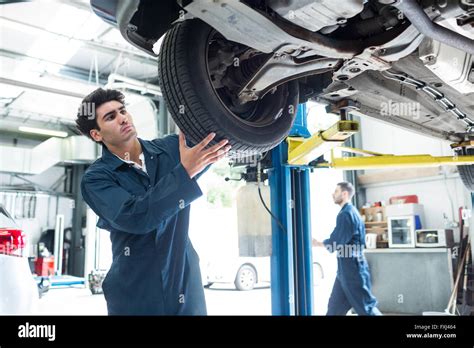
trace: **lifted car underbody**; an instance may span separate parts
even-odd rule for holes
[[[136,46],[152,54],[159,50],[154,45],[171,25],[197,17],[219,32],[217,51],[209,65],[209,73],[216,89],[224,89],[232,103],[242,105],[258,101],[281,85],[293,80],[298,80],[300,102],[310,99],[325,103],[335,110],[342,105],[350,105],[354,111],[414,131],[454,142],[470,139],[474,125],[474,68],[473,64],[474,44],[474,3],[469,0],[422,1],[410,0],[397,1],[391,0],[318,0],[250,0],[242,1],[230,0],[166,1],[132,0],[116,9],[116,21],[124,37]]]

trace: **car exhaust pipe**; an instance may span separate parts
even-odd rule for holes
[[[474,56],[474,41],[464,36],[432,22],[431,20],[416,0],[402,0],[392,5],[403,13],[418,30],[421,33],[427,37],[466,52]]]

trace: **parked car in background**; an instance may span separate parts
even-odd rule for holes
[[[39,295],[38,286],[33,276],[28,262],[28,258],[24,255],[24,250],[26,239],[25,235],[2,205],[0,205],[0,315],[22,315],[35,314],[39,300]]]
[[[204,281],[203,283],[205,287],[209,287],[216,283],[234,283],[236,290],[252,290],[256,284],[266,283],[270,283],[270,257],[230,257],[228,258],[221,258],[208,261],[203,265],[202,269]]]
[[[208,261],[201,265],[204,287],[208,288],[216,283],[233,283],[236,289],[244,291],[251,290],[257,285],[270,285],[271,279],[271,270],[270,257],[239,257],[227,258],[221,257],[216,259]],[[325,278],[327,273],[334,269],[330,263],[331,255],[324,250],[318,252],[317,248],[313,248],[313,284],[316,286],[320,285]]]

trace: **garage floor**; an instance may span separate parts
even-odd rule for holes
[[[208,311],[208,315],[271,315],[271,293],[269,284],[263,284],[250,291],[236,291],[232,284],[216,284],[209,289],[205,289],[205,293]],[[44,295],[39,304],[39,315],[107,315],[106,303],[103,295],[92,295],[89,289],[80,287],[70,287],[66,288],[57,288],[51,289]],[[333,284],[328,281],[314,287],[315,307],[315,315],[325,315],[327,303],[332,285]]]

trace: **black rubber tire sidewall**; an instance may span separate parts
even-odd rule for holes
[[[198,19],[194,19],[178,23],[168,32],[162,44],[159,63],[159,71],[162,90],[169,110],[178,127],[183,131],[192,144],[197,143],[212,131],[217,135],[214,143],[224,138],[228,139],[234,151],[259,152],[267,151],[280,143],[286,136],[294,121],[298,99],[298,85],[295,81],[287,83],[279,87],[273,96],[275,110],[283,109],[282,115],[273,123],[265,126],[257,127],[248,124],[232,115],[228,109],[223,105],[211,83],[207,69],[207,48],[209,39],[213,29],[205,23]],[[179,112],[180,105],[184,109],[184,113]]]

